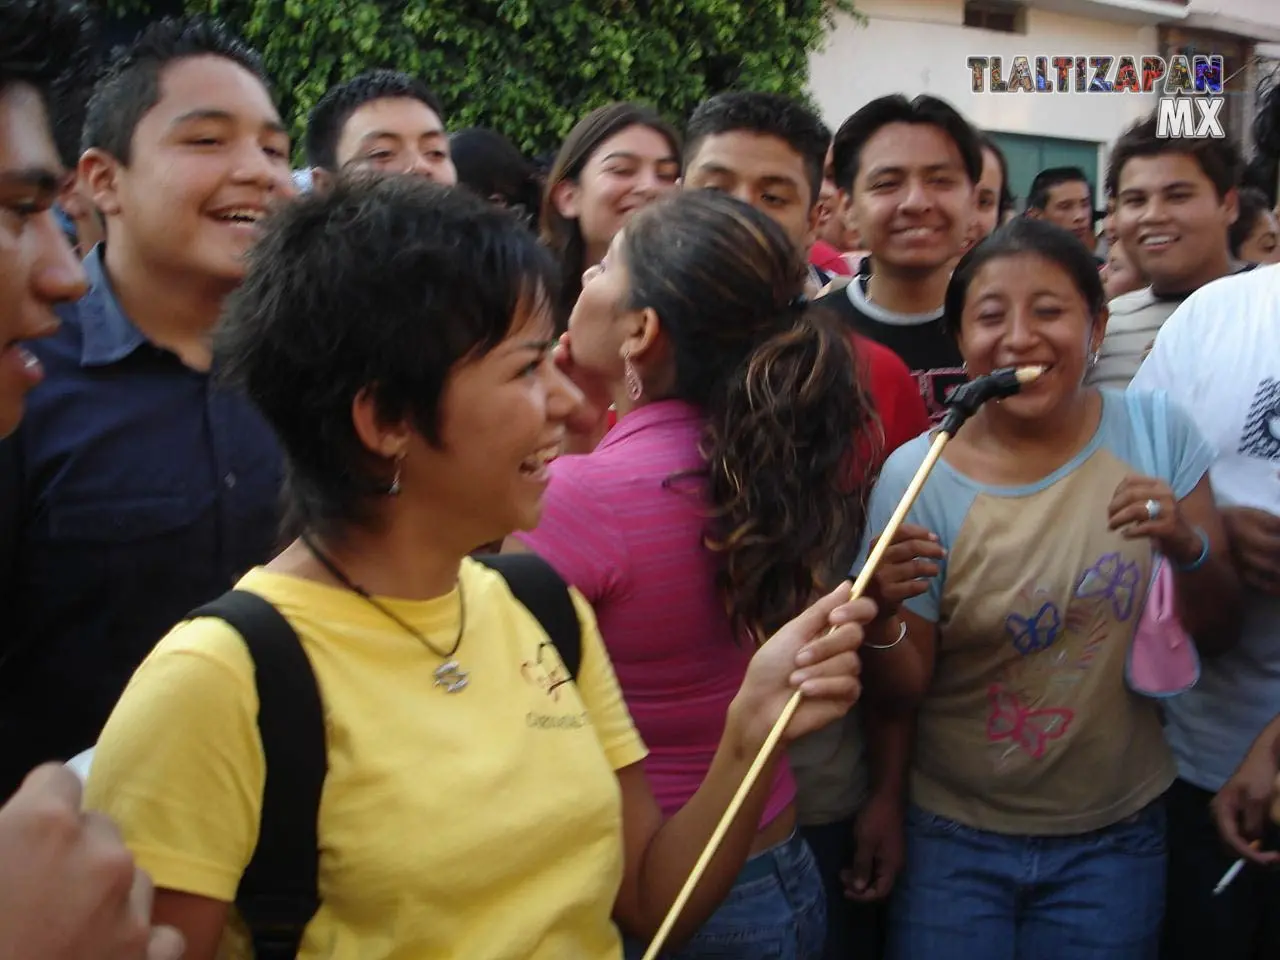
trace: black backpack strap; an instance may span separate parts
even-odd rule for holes
[[[582,647],[580,622],[566,583],[548,562],[533,553],[476,555],[474,559],[499,573],[507,582],[513,595],[535,616],[554,645],[571,679],[577,678],[581,663]]]
[[[224,620],[241,635],[254,662],[259,706],[258,723],[265,760],[265,778],[258,843],[238,887],[236,905],[252,936],[256,960],[296,960],[306,927],[320,906],[318,821],[322,790],[327,770],[327,749],[322,702],[312,666],[293,628],[271,603],[251,592],[234,590],[191,613],[188,618],[210,617]]]

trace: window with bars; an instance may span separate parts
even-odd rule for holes
[[[968,27],[1006,33],[1025,33],[1025,10],[1020,4],[1005,2],[998,0],[969,0],[964,5],[964,25]]]

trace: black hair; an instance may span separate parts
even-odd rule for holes
[[[554,254],[560,264],[560,293],[557,314],[557,328],[563,330],[581,291],[581,276],[586,268],[586,244],[577,220],[562,217],[552,195],[558,185],[566,181],[576,181],[591,158],[605,141],[633,126],[647,127],[667,139],[675,158],[681,155],[680,138],[675,129],[652,108],[631,102],[616,102],[597,108],[578,121],[565,138],[545,178],[540,227],[542,240]]]
[[[100,148],[124,165],[130,163],[132,140],[139,122],[161,99],[160,77],[165,68],[175,62],[201,56],[219,57],[240,66],[259,80],[269,92],[271,87],[258,53],[220,21],[198,17],[165,18],[149,25],[133,43],[111,52],[105,72],[95,86],[87,106],[81,149]]]
[[[1243,168],[1242,158],[1236,145],[1228,138],[1219,139],[1207,136],[1168,138],[1158,136],[1158,122],[1155,113],[1132,124],[1118,139],[1111,152],[1106,181],[1107,195],[1114,196],[1118,193],[1121,176],[1125,165],[1134,158],[1175,154],[1192,157],[1213,185],[1220,199],[1239,186]]]
[[[719,191],[685,191],[641,211],[624,232],[623,255],[630,285],[626,309],[653,308],[672,346],[675,396],[705,411],[703,450],[708,466],[711,519],[704,543],[721,557],[718,584],[735,627],[757,638],[769,635],[808,604],[839,552],[860,539],[865,514],[854,477],[868,473],[853,462],[875,414],[859,379],[851,338],[834,315],[803,300],[806,267],[783,229],[763,213]]]
[[[47,103],[58,79],[70,64],[77,63],[83,56],[87,44],[89,24],[85,7],[62,0],[6,0],[0,7],[0,88],[15,84],[27,84],[37,89]]]
[[[822,185],[826,156],[831,143],[831,132],[815,114],[801,103],[784,95],[759,92],[725,92],[703,101],[694,111],[686,126],[684,158],[686,168],[706,137],[741,131],[780,139],[802,158],[811,190],[810,206],[817,204]]]
[[[423,82],[403,72],[376,68],[328,89],[309,114],[305,140],[306,156],[311,166],[334,172],[338,166],[336,152],[344,128],[353,113],[368,103],[389,99],[410,99],[419,101],[432,110],[443,123],[445,115],[440,101]]]
[[[73,64],[53,84],[50,95],[49,109],[55,145],[64,166],[74,170],[81,154],[81,144],[88,104],[100,66],[100,62],[93,47],[87,44],[82,47]]]
[[[1271,212],[1272,207],[1265,193],[1256,187],[1245,187],[1238,191],[1239,205],[1238,217],[1230,227],[1228,233],[1229,247],[1233,257],[1240,257],[1241,248],[1252,232],[1261,218]]]
[[[451,151],[459,183],[485,199],[496,200],[508,208],[520,211],[529,222],[536,223],[539,216],[542,184],[536,168],[507,138],[494,130],[483,128],[467,128],[451,135]]]
[[[274,215],[250,253],[246,279],[229,300],[217,337],[216,356],[225,380],[243,389],[277,433],[286,458],[286,529],[294,533],[309,529],[322,533],[373,520],[372,504],[388,488],[392,467],[368,451],[355,432],[351,414],[353,400],[366,389],[386,419],[408,417],[428,443],[440,445],[441,399],[449,372],[462,360],[485,354],[505,338],[516,318],[549,309],[555,281],[555,266],[536,238],[503,211],[462,190],[441,187],[416,176],[344,177],[333,190],[311,192]]]
[[[992,261],[1012,256],[1037,255],[1057,264],[1070,275],[1086,304],[1091,317],[1098,318],[1106,307],[1107,299],[1097,263],[1089,251],[1074,234],[1046,220],[1024,217],[1019,217],[1000,227],[966,254],[959,262],[948,285],[944,301],[944,325],[953,336],[958,336],[970,284],[978,271]]]
[[[1053,189],[1064,184],[1073,183],[1084,183],[1088,189],[1091,204],[1093,197],[1093,188],[1083,170],[1074,166],[1064,166],[1045,169],[1039,172],[1032,181],[1027,200],[1027,210],[1031,209],[1043,211],[1048,203],[1050,194]]]
[[[956,145],[965,171],[971,182],[976,184],[981,179],[982,161],[981,143],[977,132],[955,108],[945,101],[929,95],[920,95],[910,100],[900,94],[893,94],[870,101],[848,118],[839,128],[833,140],[833,166],[837,186],[851,194],[860,166],[861,153],[866,143],[883,127],[897,123],[934,126],[944,132]]]
[[[999,216],[997,224],[1001,222],[1009,210],[1013,209],[1017,199],[1012,192],[1009,181],[1007,159],[1002,149],[990,136],[984,133],[979,133],[978,138],[980,146],[983,151],[990,151],[997,161],[1000,168],[1001,178],[1001,188],[998,200],[998,210]]]
[[[41,44],[40,57],[47,62],[38,68],[37,86],[45,97],[55,145],[62,165],[73,170],[80,156],[80,140],[87,104],[98,69],[98,58],[95,46],[98,25],[83,3],[60,0],[18,0],[3,6],[0,17],[19,17],[11,26],[6,20],[0,28],[7,33],[3,43],[6,50],[15,49],[7,36],[10,31],[24,33],[18,44],[32,42]],[[23,22],[34,15],[41,19],[41,23]],[[15,52],[2,54],[10,62],[16,59]],[[57,76],[51,79],[49,73],[56,68]],[[2,72],[9,74],[7,65]]]
[[[1280,174],[1280,66],[1262,73],[1256,86],[1255,112],[1251,128],[1254,145],[1254,154],[1243,181],[1248,182],[1262,190],[1272,205],[1276,204],[1278,187],[1277,181]]]

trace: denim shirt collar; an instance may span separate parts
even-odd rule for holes
[[[87,293],[75,304],[82,330],[82,345],[80,361],[82,367],[105,366],[118,362],[131,354],[148,341],[125,315],[112,289],[103,264],[104,245],[99,244],[85,257],[84,266],[88,282]]]

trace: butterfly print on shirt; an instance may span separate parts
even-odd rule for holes
[[[1031,710],[1017,695],[996,683],[988,689],[990,712],[986,727],[987,739],[994,744],[1009,741],[1035,760],[1043,757],[1050,742],[1060,739],[1067,731],[1074,717],[1074,711],[1066,708],[1050,708]]]
[[[1124,623],[1133,615],[1140,578],[1140,571],[1137,563],[1123,560],[1119,552],[1112,552],[1104,555],[1083,573],[1075,592],[1076,598],[1109,601],[1117,620]]]
[[[1062,623],[1062,618],[1057,606],[1050,601],[1045,601],[1033,617],[1028,618],[1016,613],[1010,613],[1005,622],[1005,629],[1016,651],[1025,657],[1036,652],[1049,649],[1058,638]]]

